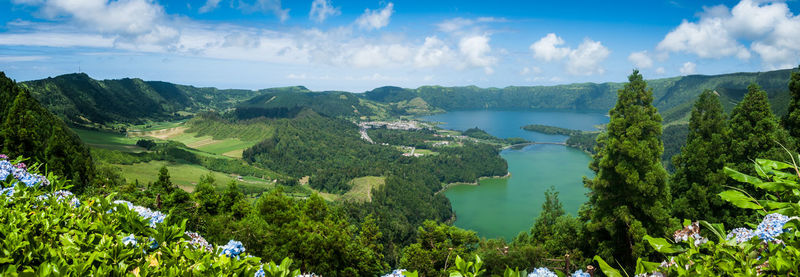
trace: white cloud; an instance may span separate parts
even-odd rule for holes
[[[534,66],[532,67],[525,67],[520,71],[520,75],[524,75],[523,76],[531,74],[539,74],[542,72],[541,68]]]
[[[587,75],[602,74],[606,70],[599,64],[609,56],[610,52],[601,42],[596,41],[586,38],[575,50],[565,46],[561,46],[565,44],[564,40],[553,33],[549,33],[544,37],[530,45],[530,49],[533,53],[534,58],[547,62],[556,61],[560,61],[567,57],[566,66],[567,72],[573,75]]]
[[[221,0],[207,0],[205,4],[197,11],[200,13],[206,13],[211,11],[217,8]]]
[[[587,38],[578,48],[570,52],[567,62],[567,71],[574,75],[586,75],[603,74],[606,70],[599,64],[609,56],[610,52],[601,42],[592,40]]]
[[[462,55],[464,55],[468,64],[474,66],[483,67],[486,74],[492,74],[494,71],[492,67],[496,62],[496,58],[489,55],[491,48],[489,44],[489,37],[485,35],[476,35],[462,38],[459,43],[459,50]]]
[[[433,67],[441,65],[443,63],[450,61],[453,57],[452,51],[445,43],[434,36],[430,37],[426,37],[423,45],[418,50],[414,58],[414,64],[418,67]]]
[[[636,68],[643,69],[649,68],[653,66],[653,61],[650,57],[647,51],[642,51],[638,52],[635,52],[631,53],[628,57],[628,59]]]
[[[534,58],[545,61],[555,61],[560,60],[569,55],[570,49],[566,47],[557,47],[565,43],[563,39],[557,36],[553,33],[546,34],[546,36],[535,42],[530,46],[530,50],[533,52]]]
[[[256,0],[255,2],[251,3],[244,2],[243,0],[239,0],[238,4],[239,4],[238,8],[245,12],[262,12],[266,13],[270,12],[274,14],[282,23],[289,19],[289,9],[283,9],[282,7],[281,0]]]
[[[324,22],[328,17],[332,16],[336,16],[342,13],[339,8],[333,6],[331,0],[314,0],[311,5],[311,9],[309,14],[309,18],[319,23]]]
[[[655,70],[656,74],[661,75],[662,75],[666,72],[665,71],[664,67],[659,67]]]
[[[683,75],[690,75],[695,73],[696,71],[696,64],[691,62],[687,62],[683,64],[683,65],[680,69],[680,73]]]
[[[685,20],[675,29],[666,35],[664,39],[658,44],[657,49],[666,52],[682,52],[694,54],[701,58],[720,58],[733,56],[745,60],[751,58],[751,51],[759,55],[765,68],[770,69],[791,67],[800,62],[800,35],[800,16],[793,14],[786,3],[779,1],[742,0],[730,10],[726,7],[721,5],[705,9],[697,22],[689,22]],[[748,49],[746,43],[750,44]]]
[[[469,19],[458,17],[449,19],[437,24],[436,25],[440,31],[449,33],[456,32],[460,31],[468,27],[474,26],[479,23],[504,22],[507,21],[505,18],[487,17],[481,17],[474,19]]]
[[[389,24],[390,18],[394,11],[393,8],[393,3],[389,2],[384,8],[379,10],[375,10],[365,9],[364,13],[356,20],[356,23],[360,28],[368,30],[374,30],[382,28]]]

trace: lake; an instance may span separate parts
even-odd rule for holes
[[[582,176],[593,177],[593,172],[587,168],[591,157],[580,150],[558,145],[531,145],[520,149],[506,149],[501,152],[501,156],[508,161],[510,178],[481,180],[479,186],[459,185],[450,188],[444,193],[450,200],[457,217],[455,225],[461,228],[474,230],[482,237],[493,238],[502,237],[509,241],[521,231],[528,231],[541,210],[545,190],[551,186],[555,187],[566,212],[576,215],[579,208],[586,200],[587,189],[583,187]],[[470,111],[456,111],[423,117],[422,120],[443,122],[440,127],[462,131],[476,126],[499,138],[521,137],[531,141],[544,142],[564,142],[568,136],[550,135],[523,130],[519,127],[530,124],[541,124],[581,130],[596,130],[594,126],[609,123],[605,113],[564,111],[525,111],[474,110]]]

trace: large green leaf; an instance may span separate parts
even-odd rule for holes
[[[645,234],[644,238],[654,249],[660,253],[668,254],[672,254],[682,252],[686,250],[678,246],[673,245],[663,238],[655,238]]]
[[[606,263],[602,258],[598,256],[594,256],[594,261],[597,261],[599,266],[601,270],[606,276],[611,277],[622,277],[621,273],[616,269],[615,269]]]
[[[727,201],[736,206],[740,208],[749,209],[763,209],[763,207],[757,203],[757,201],[751,197],[750,197],[739,191],[733,190],[728,190],[722,192],[718,194],[723,200]]]
[[[768,168],[771,169],[782,170],[780,169],[794,168],[794,166],[790,164],[782,162],[765,159],[756,159],[756,163],[766,169]]]
[[[724,170],[725,174],[737,181],[748,183],[755,185],[762,183],[763,181],[758,178],[742,173],[728,167],[725,167]]]

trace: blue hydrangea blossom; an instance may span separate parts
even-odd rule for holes
[[[391,273],[381,276],[384,277],[405,277],[404,272],[406,272],[406,270],[404,269],[396,269],[391,272]]]
[[[555,273],[544,267],[539,267],[541,268],[537,268],[532,272],[528,274],[528,277],[558,277]]]
[[[131,235],[122,238],[122,241],[125,246],[135,246],[137,245],[137,241],[134,235],[133,234],[129,234]]]
[[[222,246],[221,245],[222,253],[220,254],[230,257],[237,257],[237,259],[239,255],[245,251],[245,249],[241,242],[233,240],[230,240],[226,245]]]

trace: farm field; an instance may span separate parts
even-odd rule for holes
[[[238,180],[229,174],[209,170],[201,166],[197,165],[173,163],[165,161],[152,161],[144,163],[140,163],[129,165],[112,165],[121,169],[123,177],[130,181],[137,180],[141,183],[155,182],[157,180],[159,171],[162,166],[166,166],[169,171],[170,177],[172,182],[188,192],[192,192],[200,177],[209,173],[213,173],[215,179],[219,189],[223,189],[229,182]],[[269,188],[274,185],[266,180],[250,177],[244,177],[242,181],[237,182],[245,188]]]
[[[352,186],[350,190],[342,196],[342,199],[346,201],[363,202],[371,202],[371,192],[373,188],[377,188],[385,184],[385,177],[373,176],[367,176],[363,177],[356,178],[350,181],[350,183]]]

